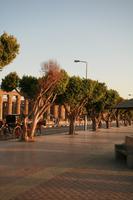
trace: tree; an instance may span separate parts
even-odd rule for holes
[[[66,110],[66,113],[69,120],[69,134],[75,134],[75,123],[76,119],[83,111],[85,105],[87,101],[87,100],[91,94],[93,89],[92,85],[92,81],[90,80],[82,79],[79,77],[73,76],[69,78],[69,82],[68,83],[65,91],[62,95],[58,96],[58,103],[59,101],[62,105],[63,103]]]
[[[105,84],[106,83],[101,83],[97,81],[93,81],[94,88],[93,93],[91,97],[92,98],[89,98],[87,103],[86,105],[86,109],[89,117],[91,118],[92,122],[92,130],[95,131],[96,131],[99,123],[100,123],[101,119],[101,113],[103,112],[105,104],[104,99],[105,93],[106,95],[107,88]]]
[[[34,133],[37,122],[41,119],[43,113],[46,112],[49,107],[55,102],[57,95],[57,94],[61,94],[64,91],[68,81],[67,73],[63,70],[60,70],[59,66],[56,62],[52,62],[54,63],[50,66],[48,62],[47,65],[49,65],[48,71],[46,74],[46,75],[39,79],[39,88],[40,88],[37,94],[34,102],[33,111],[33,124],[31,134],[31,138],[34,137]]]
[[[109,128],[109,121],[111,121],[111,116],[112,118],[114,114],[115,116],[116,111],[115,107],[119,102],[121,99],[117,91],[112,89],[108,89],[110,90],[107,90],[105,95],[104,98],[104,104],[105,102],[104,107],[104,111],[102,115],[103,120],[106,122],[106,128]]]
[[[3,33],[0,37],[0,70],[1,70],[7,65],[11,63],[16,57],[19,52],[19,48],[20,46],[17,41],[17,40],[14,36],[10,35],[6,34],[8,33]]]
[[[126,126],[128,125],[131,126],[133,118],[133,113],[132,109],[119,109],[117,110],[119,117],[118,119],[122,121],[125,127]],[[117,123],[118,125],[117,127],[119,127],[119,123],[120,122]]]
[[[16,91],[17,89],[18,88],[20,79],[16,72],[12,72],[9,74],[3,79],[2,80],[1,88],[8,92],[9,92],[15,89]]]
[[[1,88],[6,91],[9,92],[15,90],[22,96],[29,101],[30,105],[33,104],[34,100],[31,99],[34,99],[36,95],[38,90],[37,91],[38,85],[38,79],[34,77],[30,76],[23,76],[22,79],[20,79],[16,72],[11,72],[3,79],[2,80]],[[23,112],[23,135],[22,139],[28,138],[27,137],[27,122],[28,116],[25,116]]]
[[[47,63],[44,63],[44,68],[47,66],[45,65],[49,66],[46,73],[43,71],[42,77],[38,78],[38,79],[34,77],[30,76],[23,76],[22,79],[18,78],[17,74],[13,73],[11,73],[2,80],[2,89],[4,89],[7,91],[11,91],[14,89],[18,91],[26,100],[27,98],[29,102],[32,107],[32,112],[28,114],[32,117],[32,123],[31,132],[29,136],[30,138],[34,138],[35,129],[37,124],[42,117],[42,116],[47,110],[50,105],[55,101],[58,92],[60,95],[61,91],[63,91],[66,84],[65,81],[67,82],[66,74],[64,70],[60,70],[59,65],[55,62],[51,65],[50,66],[48,61]],[[27,130],[27,126],[26,122],[27,122],[29,116],[25,116],[24,122],[24,139],[28,139]],[[14,83],[12,86],[12,82]],[[5,83],[9,82],[8,83],[8,84]],[[14,81],[13,79],[14,76]]]

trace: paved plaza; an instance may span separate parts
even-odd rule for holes
[[[65,133],[63,134],[46,135],[37,137],[36,142],[28,142],[30,143],[19,142],[15,140],[0,141],[0,200],[133,200],[133,169],[128,169],[124,160],[116,161],[114,157],[114,144],[123,142],[126,135],[133,135],[133,127],[128,127],[114,128],[114,127],[108,130],[104,129],[98,130],[97,132],[87,131],[80,131],[76,136],[71,136]]]

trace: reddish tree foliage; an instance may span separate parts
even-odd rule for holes
[[[48,63],[44,63],[42,67],[42,71],[43,75],[39,80],[39,84],[40,88],[38,93],[37,94],[36,98],[33,104],[33,118],[32,129],[30,137],[33,138],[34,136],[35,129],[37,124],[42,117],[42,116],[47,110],[50,105],[54,102],[57,95],[57,94],[55,91],[56,88],[61,78],[61,74],[60,67],[56,62],[50,61]],[[47,72],[46,70],[47,68]]]

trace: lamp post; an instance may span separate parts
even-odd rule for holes
[[[78,62],[85,63],[86,67],[86,80],[88,77],[88,62],[86,61],[78,60],[74,60],[75,63],[80,63]]]
[[[83,63],[85,63],[86,67],[86,81],[88,77],[88,62],[86,61],[78,60],[74,60],[75,63],[80,63],[78,62]],[[84,129],[86,132],[87,128],[87,114],[85,114],[84,119]]]

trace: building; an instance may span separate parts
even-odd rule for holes
[[[24,99],[25,98],[19,95],[16,91],[8,92],[1,90],[0,91],[0,120],[1,120],[5,119],[6,115],[11,114],[19,114],[17,115],[24,113],[24,114],[28,114],[29,110],[29,106],[28,101]],[[46,119],[48,123],[51,123],[55,120],[53,119],[58,119],[61,123],[65,123],[67,122],[65,109],[63,105],[54,105],[50,107],[49,107],[46,114]]]

